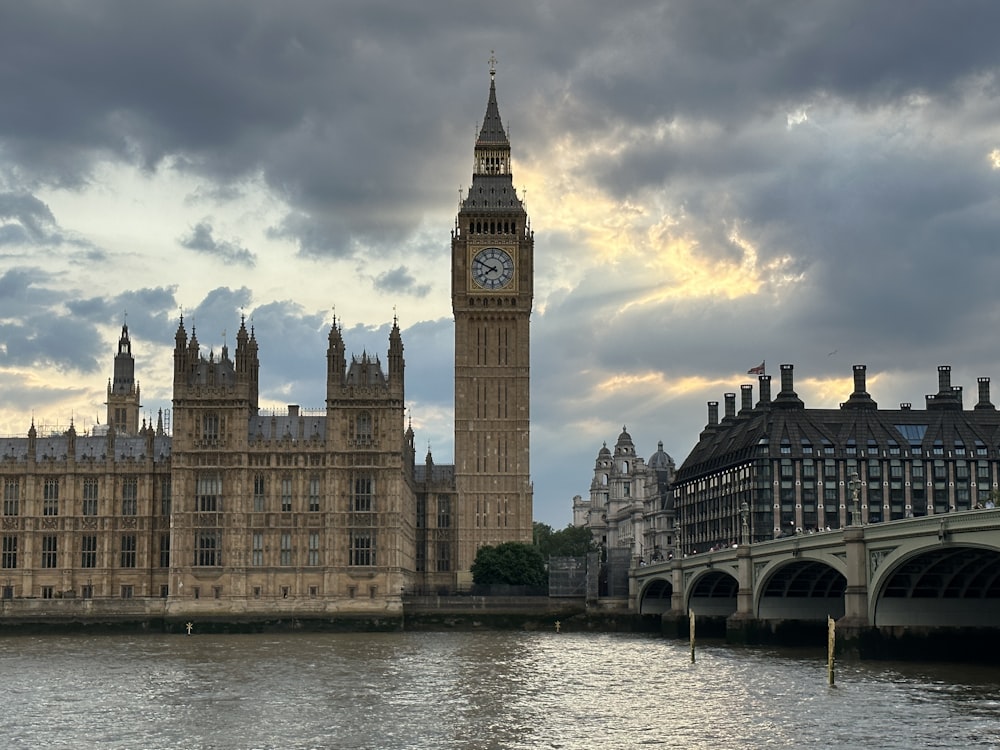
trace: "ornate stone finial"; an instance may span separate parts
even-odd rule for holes
[[[491,78],[491,80],[495,78],[496,70],[497,60],[495,56],[495,52],[491,49],[491,56],[488,61],[489,63],[489,71]]]

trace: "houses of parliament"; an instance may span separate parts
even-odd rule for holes
[[[385,362],[371,355],[349,356],[336,319],[328,333],[325,360],[317,351],[316,366],[326,368],[325,410],[307,413],[292,405],[283,415],[263,414],[258,407],[259,347],[266,347],[266,334],[241,321],[234,352],[204,353],[181,317],[173,349],[172,425],[139,423],[141,404],[129,329],[123,325],[108,386],[106,425],[90,434],[39,434],[33,422],[24,437],[0,438],[0,482],[3,494],[0,521],[0,619],[22,615],[174,617],[328,617],[401,613],[406,592],[463,590],[471,584],[470,568],[480,545],[532,540],[532,489],[529,470],[529,321],[533,290],[533,232],[512,181],[510,144],[496,103],[495,68],[491,67],[487,109],[474,149],[473,177],[451,233],[451,284],[455,331],[454,465],[436,465],[429,454],[417,463],[413,431],[406,421],[404,344],[394,319]]]

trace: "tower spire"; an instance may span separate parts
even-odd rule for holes
[[[131,349],[131,342],[127,322],[123,322],[116,355],[114,356],[113,377],[109,381],[107,391],[107,424],[113,424],[120,433],[135,435],[138,431],[140,400],[140,391],[135,376],[135,364]]]
[[[491,57],[490,78],[490,89],[487,107],[483,122],[476,144],[477,156],[480,149],[506,149],[506,157],[505,166],[509,167],[510,144],[500,116],[496,93],[495,76],[495,58]],[[487,173],[506,173],[509,169],[505,169],[499,172],[493,171]]]

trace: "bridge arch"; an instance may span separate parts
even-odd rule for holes
[[[869,585],[869,611],[872,625],[879,626],[958,627],[995,627],[1000,620],[1000,544],[996,540],[974,540],[953,544],[928,544],[915,549],[902,549],[889,554],[880,561],[876,555],[871,556],[871,566],[877,563]]]
[[[838,619],[845,615],[845,593],[847,582],[843,562],[838,558],[797,556],[792,558],[774,562],[761,571],[755,590],[754,613],[758,620],[825,620],[828,616]]]
[[[672,582],[669,577],[656,577],[646,582],[640,591],[637,598],[639,614],[661,614],[670,611],[673,592]]]
[[[687,610],[693,610],[700,616],[728,617],[737,611],[738,603],[737,595],[739,587],[737,572],[723,567],[709,567],[696,572],[685,585],[686,604]]]

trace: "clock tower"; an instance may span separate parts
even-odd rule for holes
[[[513,188],[510,144],[500,118],[495,85],[495,60],[491,56],[489,97],[483,124],[475,144],[472,184],[461,203],[452,237],[452,299],[455,322],[455,475],[457,498],[457,582],[461,588],[471,584],[470,568],[479,546],[532,541],[532,487],[529,468],[529,322],[533,293],[533,235],[524,206]]]

